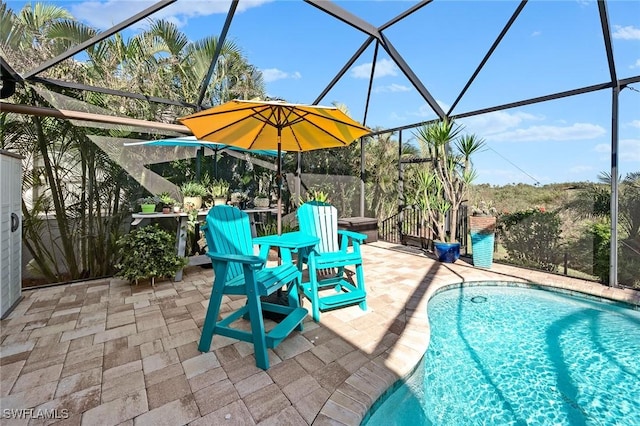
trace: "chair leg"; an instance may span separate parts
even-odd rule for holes
[[[357,287],[366,295],[365,283],[364,278],[363,267],[362,263],[360,263],[356,265],[356,273]],[[367,309],[367,305],[366,298],[361,302],[359,303],[359,307],[364,311],[368,310]]]
[[[198,348],[199,351],[204,352],[209,352],[219,313],[223,294],[221,290],[217,290],[217,287],[222,287],[222,285],[218,286],[214,283],[208,307]]]
[[[309,287],[310,285],[309,293],[311,297],[312,311],[312,317],[315,322],[319,322],[320,318],[319,293],[318,295],[319,287],[317,276],[317,271],[314,262],[309,262],[308,266],[309,272]]]
[[[257,291],[257,287],[255,281],[251,278],[247,277],[246,285],[247,287],[247,302],[249,309],[249,317],[251,325],[251,330],[254,349],[254,354],[256,361],[256,365],[261,369],[266,370],[269,368],[269,364],[264,325],[264,321],[262,315],[261,303]]]
[[[301,294],[300,295],[301,287],[301,272],[299,276],[294,279],[288,286],[288,306],[297,308],[301,306],[300,300]],[[301,322],[296,328],[297,331],[303,331],[303,323]]]

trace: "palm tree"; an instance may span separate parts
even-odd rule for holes
[[[598,183],[589,183],[582,187],[574,200],[568,203],[566,207],[575,211],[583,218],[595,217],[608,219],[610,215],[611,193],[611,174],[602,171],[598,176]],[[640,172],[627,173],[624,179],[619,179],[619,225],[626,236],[632,240],[640,240]]]
[[[384,219],[396,213],[398,202],[397,195],[398,173],[398,141],[394,139],[392,133],[378,134],[367,141],[366,146],[365,162],[366,166],[367,201],[369,209],[373,211],[376,217]],[[403,144],[402,158],[415,157],[416,149],[411,145]]]
[[[128,209],[124,202],[133,189],[125,172],[87,138],[85,131],[67,121],[31,116],[26,120],[2,113],[3,146],[19,151],[27,157],[24,183],[34,195],[31,203],[24,203],[25,244],[41,271],[51,281],[109,274],[113,272],[116,239],[121,230],[122,220]],[[86,50],[88,61],[84,62],[69,60],[47,70],[45,75],[49,77],[137,92],[144,86],[153,88],[147,95],[178,99],[194,100],[212,58],[216,45],[215,37],[192,44],[173,24],[164,21],[152,22],[147,31],[127,39],[118,34]],[[97,31],[78,22],[63,8],[38,3],[26,6],[16,15],[3,1],[0,5],[0,47],[3,57],[18,70],[29,70],[93,36]],[[142,101],[85,91],[75,94],[65,92],[66,97],[74,96],[91,104],[139,118],[168,121],[191,111],[175,106],[158,106]],[[27,84],[13,95],[17,102],[34,105],[50,105],[37,91]],[[238,62],[232,69],[251,69],[237,47],[226,42],[221,57],[227,58],[227,64]],[[251,85],[246,74],[234,80],[243,82],[247,96],[262,89],[259,73],[253,72],[256,84]],[[209,96],[220,99],[220,81],[214,78],[208,87]],[[123,131],[92,129],[92,133],[105,136],[118,134]],[[49,231],[51,220],[55,221],[59,236]],[[236,78],[227,70],[224,78]],[[44,213],[50,220],[41,219]]]

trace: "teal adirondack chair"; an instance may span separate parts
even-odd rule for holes
[[[247,214],[232,206],[220,205],[211,209],[206,218],[206,223],[203,227],[208,247],[207,255],[211,258],[215,274],[212,291],[198,348],[202,352],[209,352],[213,336],[217,334],[253,343],[255,351],[256,366],[265,370],[269,368],[267,349],[274,348],[281,342],[295,329],[302,330],[302,322],[309,311],[299,306],[298,289],[301,278],[301,273],[294,263],[289,262],[273,267],[266,267],[266,259],[254,255],[249,219]],[[220,309],[223,295],[244,295],[248,298],[246,305],[219,320]],[[288,286],[290,307],[261,301],[260,297],[272,294],[284,286]],[[267,311],[287,316],[271,330],[266,333],[262,312]],[[241,318],[250,319],[251,331],[242,330],[230,325]]]
[[[363,234],[345,230],[339,230],[337,223],[338,216],[336,207],[326,203],[313,201],[304,203],[297,211],[297,215],[300,231],[320,238],[320,242],[316,246],[303,260],[307,265],[309,273],[309,282],[303,282],[301,287],[305,297],[311,301],[312,307],[312,316],[315,322],[319,321],[321,311],[338,308],[358,303],[362,311],[367,309],[363,267],[360,246],[368,236]],[[348,265],[354,267],[356,279],[355,286],[345,275],[345,269]],[[339,244],[339,234],[342,238]]]

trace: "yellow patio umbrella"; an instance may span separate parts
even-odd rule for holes
[[[268,150],[277,149],[278,153],[277,179],[278,183],[278,213],[277,232],[281,234],[281,151],[293,151],[297,152],[346,146],[358,138],[370,133],[372,131],[353,120],[338,108],[313,105],[294,104],[278,101],[252,101],[234,100],[221,105],[180,118],[179,121],[190,129],[197,139],[212,141],[249,150]]]

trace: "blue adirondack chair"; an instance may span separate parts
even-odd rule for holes
[[[275,267],[266,267],[266,259],[254,255],[249,220],[247,214],[232,206],[220,205],[211,209],[206,218],[206,224],[202,227],[207,241],[208,249],[207,255],[211,258],[215,275],[209,304],[198,349],[202,352],[209,352],[213,336],[217,334],[253,343],[255,351],[256,365],[265,370],[269,368],[267,349],[274,348],[281,342],[295,329],[302,330],[302,322],[309,311],[299,306],[298,289],[301,278],[300,270],[290,261]],[[244,295],[248,298],[246,305],[219,320],[220,308],[224,294],[229,295]],[[290,307],[261,301],[260,297],[272,294],[284,286],[288,286]],[[263,317],[263,310],[287,316],[273,328],[266,333]],[[251,327],[249,332],[230,325],[241,318],[249,319]]]
[[[367,310],[366,294],[362,261],[360,246],[368,236],[363,234],[345,230],[339,230],[337,223],[338,216],[336,207],[326,203],[313,201],[304,203],[297,211],[297,216],[301,232],[318,237],[320,241],[315,247],[303,260],[307,265],[309,273],[309,282],[303,282],[301,287],[305,297],[311,301],[312,307],[312,316],[315,321],[319,321],[321,311],[333,309],[358,303],[362,310]],[[356,279],[355,285],[344,273],[347,266],[354,266]],[[342,240],[339,242],[339,234]]]

